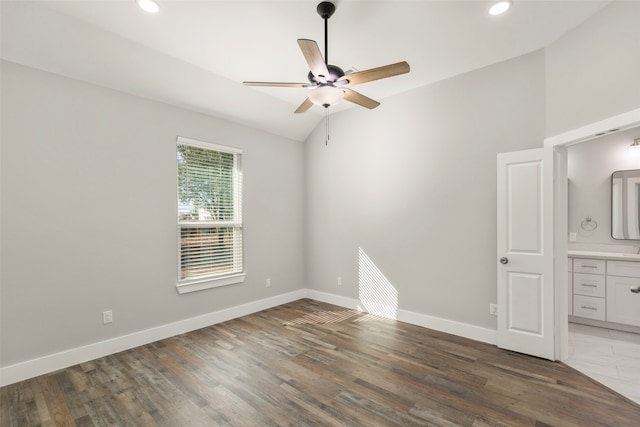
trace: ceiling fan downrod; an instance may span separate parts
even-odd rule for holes
[[[317,12],[324,21],[324,30],[325,52],[324,59],[327,66],[329,65],[328,54],[328,19],[334,14],[335,10],[335,5],[331,2],[325,1],[318,4],[317,8]]]

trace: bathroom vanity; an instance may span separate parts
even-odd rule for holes
[[[640,169],[614,171],[610,176],[609,185],[601,179],[596,187],[585,175],[575,173],[572,185],[573,203],[569,208],[575,212],[570,222],[576,230],[570,238],[575,241],[577,233],[585,241],[568,243],[568,281],[569,321],[608,328],[640,333]],[[601,159],[591,155],[592,163],[582,165],[602,173]],[[597,217],[585,216],[588,206],[591,211],[594,206],[598,206]],[[597,219],[602,220],[604,227],[598,227]],[[583,151],[581,159],[588,158]],[[610,204],[604,202],[609,197]],[[612,245],[613,240],[620,242]]]
[[[591,246],[589,251],[578,247],[569,250],[569,321],[576,323],[580,323],[640,333],[640,259],[639,248],[635,246],[620,246],[616,252],[597,250],[601,248]]]

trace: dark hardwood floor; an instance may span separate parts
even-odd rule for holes
[[[502,350],[490,345],[306,299],[126,351],[1,388],[0,426],[391,426],[640,426],[640,406],[621,396],[565,365]]]

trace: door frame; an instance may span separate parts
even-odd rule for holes
[[[596,139],[609,134],[640,126],[640,108],[578,128],[544,139],[544,148],[551,147],[554,151],[554,166],[553,170],[554,188],[553,208],[554,212],[554,251],[555,315],[556,319],[555,328],[555,352],[556,360],[566,360],[568,356],[568,304],[567,273],[568,265],[567,261],[568,247],[568,190],[567,147],[576,144]]]

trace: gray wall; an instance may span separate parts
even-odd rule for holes
[[[2,215],[1,326],[3,366],[181,320],[301,288],[304,282],[304,148],[302,144],[249,129],[235,124],[3,61],[2,66],[2,154],[1,173]],[[245,262],[247,277],[244,284],[180,295],[176,292],[176,179],[175,140],[178,135],[243,148],[244,186]],[[102,326],[103,310],[113,310],[114,323]],[[265,288],[266,277],[272,278],[272,287]]]
[[[490,328],[496,328],[495,318],[489,315],[489,302],[496,302],[496,153],[541,147],[544,135],[544,52],[538,51],[509,61],[485,68],[387,99],[375,110],[353,109],[330,118],[330,142],[325,146],[325,126],[320,125],[306,143],[308,235],[307,242],[307,283],[309,288],[357,299],[366,284],[361,283],[363,260],[358,258],[360,248],[370,260],[364,266],[376,271],[379,303],[391,302],[397,292],[398,308]],[[337,276],[343,277],[343,285],[337,285]]]
[[[590,19],[561,38],[546,49],[546,65],[547,69],[546,84],[547,101],[546,106],[547,128],[546,135],[551,136],[629,111],[640,108],[640,1],[614,1]]]
[[[640,15],[640,1],[614,1],[591,18],[546,48],[546,104],[547,136],[553,135],[636,109],[640,108]],[[569,147],[569,231],[577,232],[578,243],[608,243],[625,244],[610,237],[610,175],[615,170],[640,168],[640,161],[628,156],[628,147],[633,139],[640,136],[638,129],[599,138],[595,140]],[[582,230],[579,225],[588,215],[598,222],[598,228],[592,233]]]
[[[611,175],[614,171],[632,169],[640,169],[640,155],[630,155],[629,147],[635,138],[640,138],[640,128],[635,128],[569,147],[568,152],[569,204],[569,231],[577,232],[577,242],[586,243],[624,244],[637,245],[638,241],[615,240],[611,236]],[[588,216],[597,222],[598,226],[594,231],[583,230],[580,225]]]

